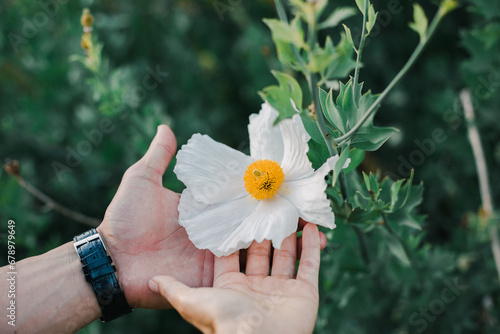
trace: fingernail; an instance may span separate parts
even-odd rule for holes
[[[159,289],[157,284],[158,283],[154,282],[151,278],[148,283],[149,287],[153,292],[158,293],[159,291]]]

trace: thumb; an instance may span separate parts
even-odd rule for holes
[[[188,298],[190,288],[173,277],[169,276],[154,276],[149,282],[149,286],[152,291],[161,294],[164,298],[168,300],[173,307],[177,309],[183,307],[183,305],[189,303]]]
[[[161,294],[179,313],[183,318],[205,332],[209,328],[213,327],[212,324],[213,320],[209,314],[211,313],[205,306],[208,304],[203,300],[205,296],[201,290],[205,290],[202,288],[191,288],[170,276],[154,276],[149,282],[149,286],[152,291]]]
[[[148,150],[144,156],[141,160],[146,166],[151,168],[157,172],[161,175],[163,175],[168,165],[173,157],[175,153],[177,148],[177,144],[175,136],[171,129],[165,125],[159,125],[157,131],[157,133],[152,142]]]

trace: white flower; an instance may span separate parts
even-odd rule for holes
[[[332,157],[320,168],[315,172],[307,156],[309,135],[306,133],[299,115],[295,115],[292,119],[286,119],[273,126],[279,113],[265,102],[259,114],[251,114],[248,128],[250,139],[250,156],[215,141],[206,135],[196,134],[183,146],[177,155],[177,162],[174,171],[178,177],[186,186],[181,196],[179,207],[179,223],[184,227],[195,246],[201,249],[208,249],[217,256],[226,256],[240,249],[249,247],[253,240],[261,243],[264,239],[271,240],[275,248],[279,248],[285,238],[297,230],[299,217],[305,220],[331,229],[335,228],[334,216],[325,193],[326,185],[324,178],[335,166],[338,156]]]

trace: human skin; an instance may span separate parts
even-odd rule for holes
[[[157,275],[172,275],[189,286],[211,286],[213,277],[213,256],[209,251],[197,249],[189,240],[185,231],[178,223],[178,214],[177,210],[179,195],[163,187],[162,177],[176,150],[176,141],[173,133],[167,126],[161,125],[147,152],[141,159],[127,170],[98,230],[117,269],[116,276],[130,306],[134,308],[169,308],[169,304],[165,299],[148,289],[148,282],[151,277]],[[85,281],[80,261],[71,241],[44,254],[16,262],[16,327],[8,325],[6,318],[0,325],[1,333],[72,333],[101,316],[101,311],[94,293],[89,283]],[[10,301],[6,293],[1,293],[0,298],[0,305],[8,305]],[[9,283],[3,278],[0,282],[0,291],[9,291]],[[0,277],[7,278],[8,266],[0,268]]]
[[[117,269],[116,276],[130,306],[134,308],[171,308],[166,299],[149,288],[148,282],[152,276],[169,275],[191,287],[209,287],[213,285],[214,271],[214,256],[209,251],[197,249],[190,241],[184,228],[179,225],[177,208],[180,195],[162,186],[162,177],[176,150],[177,145],[173,132],[166,125],[161,125],[148,150],[142,158],[127,170],[98,230]],[[90,284],[85,281],[81,264],[71,241],[44,254],[16,262],[15,327],[7,324],[9,318],[0,323],[0,333],[72,333],[102,316],[96,297]],[[0,305],[9,305],[8,293],[11,284],[5,279],[0,279]],[[0,268],[0,277],[8,279],[9,266]],[[326,237],[320,233],[320,243],[322,248],[326,246]]]
[[[297,250],[297,241],[295,233],[284,240],[281,249],[274,251],[271,273],[270,272],[271,245],[269,240],[259,244],[254,242],[248,250],[245,275],[240,272],[239,251],[225,257],[215,258],[214,283],[213,288],[191,288],[170,276],[156,276],[150,282],[151,289],[165,297],[182,316],[205,333],[312,333],[316,319],[319,301],[318,288],[318,280],[320,261],[320,234],[315,224],[308,224],[304,227],[300,260],[296,278],[294,279]]]

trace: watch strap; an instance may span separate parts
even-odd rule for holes
[[[92,286],[102,312],[101,321],[107,322],[115,319],[123,315],[130,313],[132,309],[128,304],[115,275],[116,269],[112,264],[112,259],[107,255],[105,245],[95,228],[90,230],[74,238],[74,247],[82,263],[82,268],[86,279]]]

